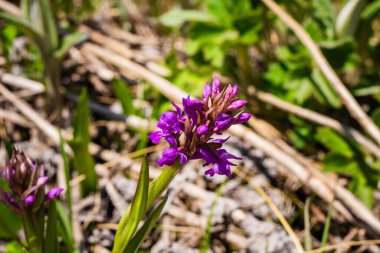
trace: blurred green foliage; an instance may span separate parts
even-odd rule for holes
[[[69,143],[74,153],[74,158],[73,160],[74,166],[78,173],[85,176],[85,179],[81,183],[81,193],[84,197],[88,195],[92,192],[95,192],[97,188],[97,176],[95,172],[95,162],[92,156],[89,151],[89,146],[91,141],[90,130],[90,115],[89,102],[87,93],[87,89],[83,89],[81,95],[77,104],[75,114],[74,112],[73,127],[74,131],[73,138]]]

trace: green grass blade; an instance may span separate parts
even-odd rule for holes
[[[328,214],[326,220],[326,222],[323,231],[321,242],[321,248],[325,247],[327,245],[327,241],[329,233],[331,220],[332,216],[332,212],[333,208],[334,199],[329,203]]]
[[[87,92],[84,88],[77,104],[76,109],[74,115],[73,124],[74,134],[73,138],[69,143],[73,150],[75,155],[73,160],[75,168],[78,172],[86,177],[81,183],[81,190],[82,196],[85,196],[92,192],[96,192],[97,181],[97,177],[95,171],[95,164],[94,160],[89,151],[90,137],[89,129],[90,119],[90,114],[88,98]]]
[[[338,96],[326,79],[319,70],[313,70],[312,73],[312,78],[313,82],[319,90],[324,98],[332,107],[336,108],[340,108],[341,106],[340,98]]]
[[[65,141],[62,136],[61,131],[59,132],[60,136],[60,152],[63,160],[65,176],[66,194],[66,201],[68,212],[69,221],[71,230],[72,230],[72,224],[73,220],[72,215],[73,217],[72,210],[72,200],[71,195],[70,176],[70,172],[69,161],[66,151],[65,153],[65,148],[64,148],[66,144]]]
[[[123,225],[122,231],[119,235],[115,237],[115,246],[114,250],[117,250],[117,252],[123,252],[127,244],[132,237],[139,223],[142,219],[146,211],[147,200],[148,198],[149,176],[149,167],[148,162],[146,158],[144,158],[142,164],[138,183],[134,199],[131,205],[131,210],[126,223],[125,226]]]
[[[113,90],[116,96],[119,100],[122,106],[124,114],[129,115],[133,115],[135,114],[135,110],[132,101],[132,95],[130,90],[128,86],[122,80],[118,79],[117,79],[112,82],[112,84]]]
[[[58,221],[57,217],[58,217],[57,213],[56,200],[52,200],[49,204],[48,215],[46,231],[45,238],[45,252],[58,253],[58,228],[57,230],[58,225]]]
[[[306,199],[306,201],[304,211],[304,219],[305,229],[304,227],[305,232],[304,246],[307,251],[313,250],[312,249],[311,231],[310,222],[310,210],[309,212],[311,198],[310,197]]]
[[[216,205],[218,201],[220,196],[221,196],[223,187],[225,186],[226,180],[224,180],[217,189],[216,196],[211,205],[211,208],[210,213],[208,217],[206,230],[201,243],[201,247],[200,252],[203,253],[207,253],[210,248],[211,239],[212,219],[214,215]]]
[[[79,252],[75,245],[75,243],[72,230],[71,229],[70,223],[67,216],[63,206],[60,202],[56,202],[57,213],[58,217],[59,225],[59,233],[61,236],[66,247],[66,252],[71,252],[69,253],[75,252]]]
[[[161,214],[162,211],[166,203],[168,198],[166,196],[160,203],[152,212],[143,225],[138,231],[129,243],[124,251],[124,253],[133,253],[137,252],[137,251],[145,237],[147,236],[153,227],[156,223]]]

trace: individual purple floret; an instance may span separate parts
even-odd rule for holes
[[[163,152],[162,158],[157,161],[160,167],[166,165],[170,166],[178,162],[183,164],[190,160],[201,159],[205,161],[204,166],[212,166],[204,174],[211,176],[217,174],[231,177],[231,171],[230,166],[235,165],[229,160],[237,160],[242,159],[227,152],[222,146],[227,139],[212,138],[214,134],[219,135],[233,125],[237,124],[241,124],[249,120],[252,115],[241,111],[235,114],[231,114],[232,111],[240,110],[248,102],[244,100],[238,100],[237,96],[238,92],[238,85],[229,85],[220,91],[220,80],[215,76],[211,86],[207,82],[202,95],[203,100],[187,98],[182,98],[182,103],[183,109],[172,102],[177,112],[167,112],[163,113],[157,125],[159,130],[150,134],[149,138],[151,139],[152,143],[157,144],[163,138],[169,143],[170,147]]]
[[[3,179],[7,184],[10,190],[10,193],[5,193],[0,188],[0,201],[4,203],[14,210],[19,211],[27,207],[31,207],[36,211],[42,203],[47,200],[50,200],[59,196],[63,189],[61,188],[52,188],[46,195],[45,193],[48,177],[43,175],[43,169],[16,148],[14,148],[11,159],[7,160],[6,165],[1,174]]]

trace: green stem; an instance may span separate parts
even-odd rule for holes
[[[46,89],[47,95],[48,106],[48,110],[49,114],[58,113],[58,119],[59,121],[62,104],[62,98],[60,94],[59,90],[61,79],[61,75],[60,62],[55,58],[49,54],[44,56],[45,74]]]
[[[31,212],[31,210],[26,210],[22,213],[24,213],[22,216],[22,221],[24,229],[25,235],[28,245],[28,249],[30,253],[42,253],[43,251],[43,235],[42,235],[40,230],[41,226],[38,223],[36,219],[37,218],[37,214]]]
[[[253,69],[250,64],[249,53],[248,55],[248,50],[247,46],[241,45],[239,47],[238,45],[236,49],[238,60],[237,58],[237,62],[239,66],[240,74],[240,78],[243,82],[248,84],[252,82],[253,78]]]
[[[162,194],[167,188],[176,175],[177,175],[183,166],[178,163],[174,164],[176,165],[165,167],[159,176],[155,180],[150,183],[149,187],[148,198],[145,213],[150,208],[156,199],[162,195]],[[123,248],[120,244],[122,244],[125,242],[122,240],[118,240],[118,238],[124,238],[124,235],[126,232],[124,228],[128,220],[131,209],[131,206],[129,206],[119,223],[117,231],[115,237],[115,243],[114,247],[112,251],[114,253],[118,252],[118,249]]]

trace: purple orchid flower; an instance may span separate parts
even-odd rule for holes
[[[5,167],[1,172],[2,177],[7,184],[10,190],[10,193],[6,193],[0,190],[0,201],[4,203],[12,209],[16,211],[22,211],[22,209],[31,206],[33,210],[37,210],[42,201],[36,201],[39,197],[37,196],[45,195],[45,199],[50,200],[58,197],[63,190],[62,188],[55,188],[51,190],[46,194],[45,194],[48,177],[43,175],[43,169],[16,148],[13,149],[12,157],[8,159]]]
[[[220,81],[217,77],[213,77],[212,85],[206,82],[202,96],[203,100],[195,99],[191,99],[190,96],[182,99],[183,110],[175,104],[176,112],[167,112],[163,113],[157,125],[159,130],[148,135],[153,144],[158,144],[163,137],[170,146],[162,154],[162,158],[157,162],[160,167],[165,165],[169,166],[173,165],[177,162],[183,164],[190,160],[200,159],[205,161],[204,166],[212,165],[204,174],[211,176],[217,174],[231,177],[231,166],[236,165],[230,161],[242,159],[227,152],[222,146],[228,139],[215,139],[211,137],[215,134],[220,135],[232,125],[245,123],[252,115],[241,111],[235,114],[231,114],[231,112],[242,109],[248,101],[242,100],[238,100],[237,96],[238,92],[238,85],[229,85],[220,91]],[[182,145],[180,145],[180,136],[184,140]]]

